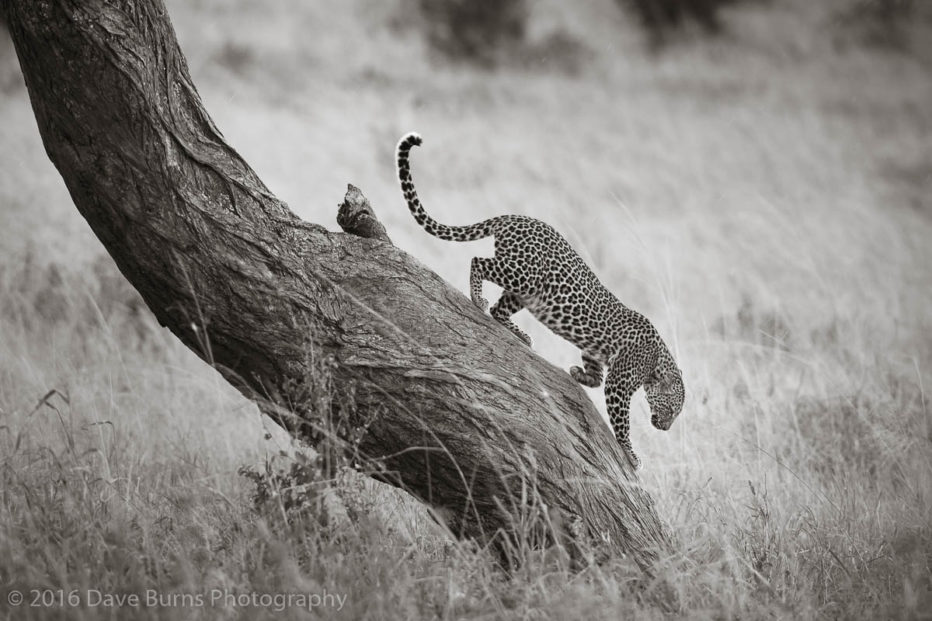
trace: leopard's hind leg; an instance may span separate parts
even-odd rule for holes
[[[474,257],[471,262],[470,277],[470,294],[472,302],[484,313],[488,308],[488,300],[482,297],[482,285],[483,281],[488,279],[489,268],[493,265],[493,260],[479,257]]]
[[[526,345],[531,346],[531,338],[509,319],[511,316],[523,308],[523,304],[518,294],[505,290],[501,297],[491,309],[491,316],[506,327],[523,341]]]
[[[472,259],[470,274],[470,293],[473,303],[484,312],[488,307],[488,301],[482,297],[482,281],[489,281],[499,286],[506,291],[512,292],[518,295],[527,295],[530,291],[529,283],[532,279],[525,275],[532,271],[507,257],[501,258],[497,250],[495,257],[491,258],[476,257]],[[519,305],[516,310],[520,308],[524,305]]]
[[[470,293],[473,303],[484,311],[489,304],[482,296],[482,283],[487,280],[501,287],[505,292],[492,310],[493,317],[507,327],[530,346],[530,338],[508,319],[524,306],[524,299],[535,294],[534,290],[541,277],[539,264],[527,260],[528,251],[519,243],[515,244],[515,235],[513,231],[503,230],[496,232],[495,256],[491,258],[476,257],[472,259],[470,275]]]

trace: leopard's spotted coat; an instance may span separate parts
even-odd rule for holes
[[[581,349],[583,366],[570,368],[571,376],[582,385],[596,387],[602,383],[603,367],[608,367],[605,390],[607,408],[615,436],[636,469],[640,464],[629,439],[629,408],[631,397],[642,384],[651,410],[652,425],[666,431],[682,409],[685,393],[681,372],[658,332],[644,316],[628,308],[603,286],[595,275],[563,237],[547,224],[526,216],[504,215],[466,226],[449,226],[438,223],[425,212],[418,198],[410,172],[409,155],[412,146],[421,145],[421,136],[410,132],[397,145],[397,170],[405,200],[416,221],[431,234],[444,240],[469,241],[494,236],[494,258],[472,258],[470,278],[471,299],[482,311],[489,307],[482,295],[482,282],[487,279],[503,288],[503,295],[491,309],[491,315],[530,346],[530,338],[511,321],[510,317],[524,307],[546,326]]]

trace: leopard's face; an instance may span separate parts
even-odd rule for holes
[[[651,422],[654,427],[661,430],[668,430],[681,411],[685,400],[685,389],[680,371],[672,361],[668,354],[662,357],[657,367],[644,384],[645,394],[651,410]]]

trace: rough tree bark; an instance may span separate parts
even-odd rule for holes
[[[374,476],[403,487],[442,511],[454,533],[487,541],[514,532],[517,516],[523,511],[522,488],[573,525],[571,536],[593,538],[605,553],[629,555],[646,568],[669,541],[650,502],[595,408],[567,373],[541,359],[434,273],[391,244],[352,186],[339,221],[352,233],[335,233],[297,219],[226,142],[203,108],[161,0],[4,0],[7,18],[46,151],[63,178],[76,205],[127,279],[140,293],[158,320],[252,400],[297,414],[290,427],[297,435],[307,430],[294,420],[313,421],[314,360],[329,360],[335,401],[354,425],[369,425],[358,446],[365,455],[381,459],[385,470]]]

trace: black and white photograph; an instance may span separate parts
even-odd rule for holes
[[[932,1],[912,0],[0,0],[0,619],[690,620],[932,619]]]

